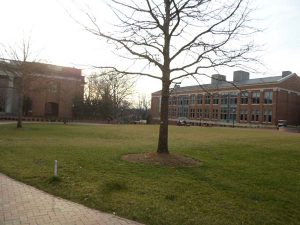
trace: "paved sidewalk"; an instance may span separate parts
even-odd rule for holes
[[[118,217],[117,216],[93,210],[79,204],[75,203],[53,196],[28,185],[16,181],[0,173],[0,224],[9,225],[56,225],[94,225],[98,224],[109,225],[141,225],[139,223]]]

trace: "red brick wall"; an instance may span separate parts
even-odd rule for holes
[[[280,89],[281,88],[285,90],[280,90],[278,94],[278,105],[277,109],[278,115],[278,120],[284,119],[283,120],[288,120],[288,124],[299,125],[300,125],[300,79],[298,76],[294,76],[279,84]],[[294,93],[297,92],[299,93]]]
[[[277,114],[277,120],[287,120],[288,124],[299,125],[300,123],[300,96],[295,93],[283,90],[279,90],[281,91],[278,91],[278,95]]]
[[[58,117],[65,117],[72,118],[72,107],[74,98],[77,96],[83,97],[84,89],[83,82],[79,80],[61,79],[51,79],[44,77],[36,77],[30,81],[30,85],[27,85],[26,89],[25,94],[31,98],[32,102],[32,116],[45,116],[45,104],[48,102],[58,103],[59,107],[59,112]],[[56,91],[50,88],[52,87],[56,87]]]
[[[160,97],[156,96],[152,96],[151,101],[151,116],[154,118],[160,117],[159,107],[160,101]]]
[[[297,76],[293,76],[288,79],[282,82],[278,85],[279,87],[287,89],[293,91],[300,92],[300,78]]]

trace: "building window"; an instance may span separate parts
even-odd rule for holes
[[[209,109],[205,109],[204,112],[203,118],[204,116],[204,118],[208,118],[209,120],[210,116],[210,110]]]
[[[271,110],[268,110],[264,111],[264,122],[269,123],[273,122],[272,121],[272,111]]]
[[[177,109],[175,108],[169,108],[169,116],[172,117],[177,117]]]
[[[264,94],[264,104],[272,104],[273,98],[273,91],[266,91]]]
[[[209,95],[205,95],[205,104],[210,104],[210,100],[211,96]]]
[[[218,119],[218,109],[213,109],[212,118],[214,119]]]
[[[190,110],[190,118],[195,118],[195,110],[196,109],[192,108]]]
[[[260,102],[260,91],[256,91],[252,92],[252,104],[259,104]]]
[[[221,97],[221,104],[224,105],[228,105],[228,94],[222,94]]]
[[[247,91],[243,91],[241,94],[241,104],[248,104],[248,92]]]
[[[218,105],[219,103],[219,95],[218,94],[214,94],[213,97],[213,104]]]
[[[176,105],[177,103],[177,99],[178,98],[174,97],[172,99],[172,105]]]
[[[178,105],[183,105],[183,96],[179,96],[178,99]]]
[[[253,110],[251,114],[251,121],[258,122],[259,121],[260,111],[258,110]]]
[[[187,96],[179,96],[178,99],[178,104],[181,105],[188,105],[189,103],[189,97]]]
[[[195,104],[195,95],[191,95],[191,104]]]
[[[183,110],[183,117],[188,117],[188,107],[184,107]]]
[[[189,108],[187,107],[178,107],[178,117],[188,117]]]
[[[202,116],[202,109],[200,108],[198,108],[196,113],[196,117],[199,118],[203,117]]]
[[[228,108],[221,108],[221,120],[227,120],[228,116]]]
[[[58,87],[58,85],[56,84],[50,84],[48,89],[50,93],[57,93]]]
[[[230,105],[236,105],[237,103],[237,93],[230,93],[229,97],[230,95],[230,97],[229,101]]]
[[[202,100],[203,96],[199,94],[198,96],[197,94],[197,104],[202,104],[203,102],[203,98]]]
[[[169,105],[172,105],[172,100],[173,99],[169,98]]]
[[[230,108],[229,113],[230,111],[229,118],[232,122],[234,120],[235,122],[236,118],[236,108]]]
[[[248,111],[244,110],[240,111],[240,121],[243,122],[247,122],[248,118]]]
[[[173,108],[173,112],[172,115],[173,117],[177,117],[177,109],[175,108]]]

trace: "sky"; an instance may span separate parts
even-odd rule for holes
[[[65,9],[73,11],[70,5],[71,0],[0,0],[0,46],[15,46],[19,44],[23,38],[30,36],[32,45],[33,57],[40,59],[44,62],[64,66],[70,66],[80,68],[85,68],[85,65],[109,65],[113,62],[117,63],[121,61],[117,56],[113,54],[113,49],[104,41],[83,30],[68,14]],[[259,26],[265,28],[264,32],[256,36],[256,41],[260,44],[264,44],[264,50],[262,53],[262,61],[265,67],[260,73],[250,75],[251,78],[280,75],[281,71],[288,70],[300,74],[300,0],[253,0],[258,9],[256,10],[255,15],[259,20]],[[136,89],[137,95],[142,94],[149,94],[162,88],[159,82],[150,78],[140,78],[136,85]],[[106,23],[110,22],[110,14],[103,0],[89,0],[88,3],[97,3],[93,5],[93,10],[98,19]],[[232,72],[238,68],[231,68],[221,72],[227,76],[227,80],[232,80]],[[187,80],[181,85],[193,85],[193,80]],[[203,78],[203,83],[211,82],[207,78]],[[84,70],[83,73],[88,76],[89,72]]]

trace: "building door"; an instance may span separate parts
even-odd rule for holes
[[[58,116],[59,106],[57,103],[49,102],[48,101],[45,105],[45,116],[53,116],[57,117]]]

